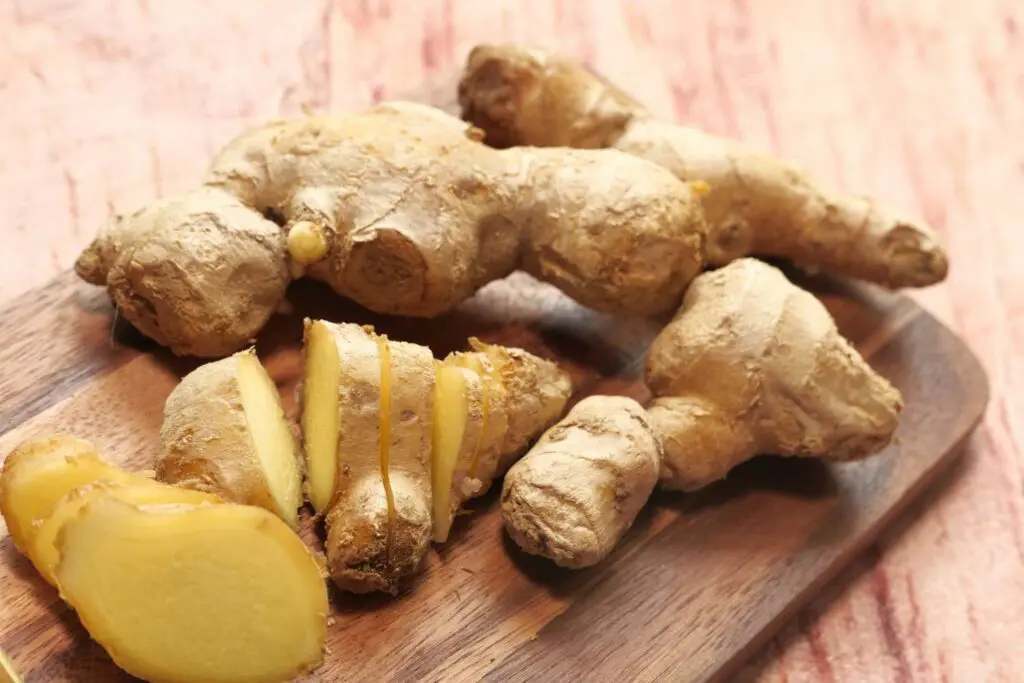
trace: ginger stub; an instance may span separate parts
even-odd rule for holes
[[[632,398],[611,396],[591,396],[578,403],[563,420],[547,431],[533,448],[507,472],[502,490],[501,507],[505,528],[516,543],[527,552],[547,557],[560,566],[574,568],[590,567],[606,557],[629,528],[651,494],[657,482],[661,456],[660,444],[642,407]]]
[[[252,351],[244,351],[224,359],[203,365],[185,376],[167,399],[161,431],[162,452],[156,463],[156,478],[163,482],[219,495],[229,501],[262,507],[276,514],[294,528],[298,526],[298,508],[302,505],[301,464],[297,443],[284,413],[277,388]]]

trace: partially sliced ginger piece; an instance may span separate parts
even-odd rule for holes
[[[327,517],[326,555],[331,576],[341,588],[355,592],[383,591],[395,592],[401,579],[417,572],[423,564],[431,534],[431,433],[435,362],[429,348],[390,340],[367,327],[307,320],[305,332],[302,423],[309,477],[308,490],[315,507]]]
[[[55,570],[60,558],[56,543],[59,533],[65,524],[72,519],[87,505],[102,498],[110,497],[128,503],[140,505],[194,505],[222,503],[224,499],[212,494],[176,487],[139,477],[120,481],[102,480],[74,489],[58,502],[48,517],[39,524],[28,554],[37,570],[51,585],[56,585]]]
[[[294,528],[298,526],[298,509],[302,504],[301,468],[296,441],[282,407],[278,390],[253,351],[249,350],[199,367],[185,377],[167,399],[161,433],[163,452],[157,461],[156,474],[159,481],[219,495],[229,501],[262,507],[276,514]]]
[[[526,444],[559,417],[572,390],[568,376],[553,363],[518,349],[484,345],[473,339],[473,352],[453,354],[439,364],[427,347],[387,339],[369,327],[307,320],[305,325],[302,422],[308,478],[307,490],[316,510],[326,516],[328,569],[337,586],[352,592],[396,591],[401,580],[420,571],[429,541],[446,542],[454,517],[465,501],[488,488],[503,462],[512,462]]]
[[[54,435],[25,441],[7,456],[0,480],[0,509],[16,547],[26,555],[32,548],[38,527],[50,514],[58,502],[75,488],[101,480],[124,482],[152,482],[147,477],[129,472],[103,460],[91,442],[64,435]]]
[[[242,505],[174,506],[133,505],[108,496],[85,505],[76,517],[65,523],[56,543],[61,558],[55,573],[64,598],[75,610],[92,637],[103,646],[120,667],[139,678],[162,683],[275,683],[291,679],[318,665],[322,659],[328,610],[327,590],[319,565],[299,538],[280,519],[264,509]]]
[[[571,393],[571,383],[568,376],[553,363],[520,349],[486,344],[471,338],[472,352],[451,354],[438,368],[435,395],[433,488],[434,502],[434,541],[446,542],[455,515],[464,502],[487,491],[496,477],[501,475],[522,453],[529,442],[540,434],[560,416]]]

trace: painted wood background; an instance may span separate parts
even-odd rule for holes
[[[834,183],[919,211],[943,234],[954,263],[948,283],[914,297],[970,343],[991,375],[992,405],[962,464],[775,640],[746,670],[751,681],[830,682],[1019,681],[1024,662],[1024,248],[1017,241],[1024,218],[1024,6],[1014,0],[903,0],[899,2],[784,0],[748,2],[544,0],[526,2],[465,0],[219,1],[0,0],[0,300],[13,297],[65,270],[107,215],[190,185],[215,149],[245,125],[308,107],[320,111],[353,109],[448,79],[473,43],[484,41],[536,42],[578,55],[662,113],[783,152]]]

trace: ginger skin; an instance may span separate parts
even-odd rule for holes
[[[246,132],[227,144],[212,162],[200,187],[113,219],[79,257],[75,271],[87,282],[106,286],[121,315],[149,337],[183,355],[222,356],[250,343],[280,304],[291,279],[306,274],[326,283],[338,293],[380,313],[431,318],[455,307],[483,285],[520,268],[555,285],[585,305],[617,313],[650,314],[672,310],[702,266],[705,227],[698,191],[655,164],[615,150],[492,149],[479,142],[477,132],[456,118],[423,105],[393,101],[350,116],[317,116],[270,123]]]
[[[860,196],[853,196],[820,185],[792,165],[737,142],[683,126],[656,120],[637,102],[575,61],[544,51],[508,45],[479,45],[470,54],[458,89],[463,118],[485,132],[487,142],[497,147],[532,145],[544,147],[615,148],[660,164],[684,181],[706,180],[712,191],[702,198],[708,225],[707,261],[720,266],[746,255],[781,257],[808,269],[822,269],[895,288],[928,286],[945,279],[948,266],[946,254],[929,228]]]

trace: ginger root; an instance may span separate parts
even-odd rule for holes
[[[357,325],[306,321],[303,421],[310,495],[318,512],[326,513],[328,567],[334,581],[343,589],[358,593],[377,590],[393,592],[402,578],[417,573],[429,545],[432,520],[430,474],[434,358],[426,347],[391,341]]]
[[[676,317],[656,338],[646,358],[646,381],[654,397],[647,411],[664,448],[660,487],[692,491],[723,477],[732,467],[760,453],[845,460],[864,458],[889,445],[903,406],[900,392],[875,372],[839,333],[829,312],[814,296],[791,283],[778,269],[753,259],[741,259],[721,269],[698,276],[690,288]]]
[[[297,444],[283,410],[277,388],[252,350],[201,366],[184,377],[166,401],[161,436],[163,450],[156,463],[156,479],[170,484],[216,494],[229,501],[262,507],[277,515],[294,528],[298,525],[298,508],[302,505],[301,464]]]
[[[646,358],[646,382],[654,397],[645,414],[632,399],[593,396],[582,401],[507,473],[502,494],[502,513],[509,536],[526,552],[544,556],[565,567],[586,567],[604,558],[621,538],[656,485],[669,490],[693,491],[724,477],[733,467],[761,453],[842,460],[863,459],[890,444],[903,406],[900,392],[876,373],[839,333],[828,311],[815,297],[789,282],[778,269],[747,257],[694,279],[674,320],[657,336]]]
[[[643,409],[635,400],[625,397],[591,396],[578,403],[562,421],[547,431],[533,448],[507,472],[502,490],[501,507],[505,527],[512,539],[526,552],[547,557],[560,566],[574,568],[591,566],[606,557],[629,528],[651,494],[657,482],[661,458],[661,446]]]
[[[5,522],[12,531],[19,529],[22,550],[75,610],[87,630],[120,667],[138,678],[169,683],[276,682],[301,674],[321,662],[326,630],[327,594],[320,565],[298,537],[273,514],[257,507],[228,504],[215,495],[174,487],[121,469],[101,459],[90,442],[56,435],[23,443],[8,457],[0,481]]]
[[[706,181],[712,190],[702,198],[708,224],[707,261],[717,266],[751,254],[784,258],[810,269],[824,269],[896,288],[928,286],[946,278],[947,256],[928,227],[879,205],[865,197],[852,196],[820,185],[790,164],[739,143],[691,128],[657,120],[632,98],[572,60],[545,51],[511,46],[480,45],[471,51],[458,89],[463,118],[484,131],[487,143],[500,147],[520,145],[614,148],[655,162],[685,181]]]
[[[646,314],[672,310],[703,263],[704,222],[698,191],[656,164],[615,150],[492,149],[480,143],[474,130],[456,118],[424,105],[395,102],[379,105],[362,114],[277,121],[246,132],[227,144],[212,162],[201,187],[113,219],[79,257],[75,269],[86,282],[106,286],[121,315],[148,336],[179,354],[220,357],[249,343],[281,303],[290,280],[305,273],[364,306],[381,313],[431,318],[453,308],[482,286],[520,268],[555,285],[585,305],[611,312]]]
[[[430,540],[445,541],[455,513],[466,499],[486,489],[504,461],[511,461],[527,443],[560,416],[571,390],[567,376],[550,363],[520,350],[474,343],[474,350],[436,363],[427,347],[392,341],[358,325],[307,321],[305,330],[302,427],[307,463],[307,490],[316,511],[326,515],[328,568],[334,581],[344,590],[396,592],[401,580],[420,571]]]

